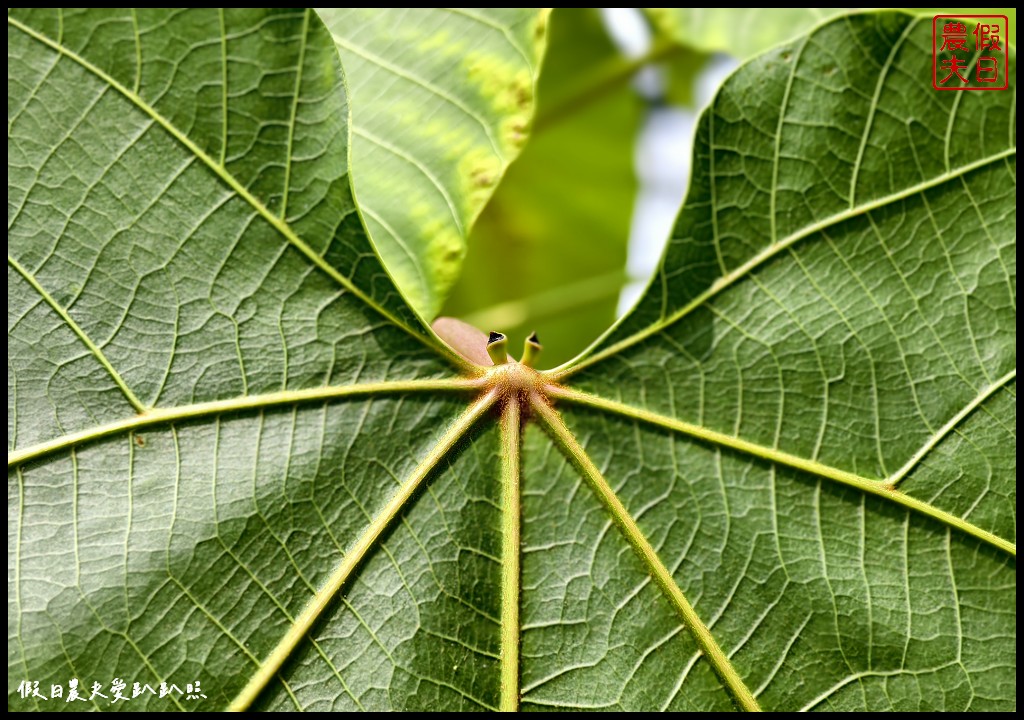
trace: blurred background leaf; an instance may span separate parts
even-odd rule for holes
[[[485,330],[499,330],[508,334],[514,356],[531,330],[536,329],[544,346],[543,366],[563,361],[597,337],[614,319],[618,295],[624,279],[627,239],[637,186],[633,168],[634,141],[643,116],[643,103],[628,85],[632,68],[610,40],[596,9],[559,8],[550,17],[548,48],[538,86],[538,108],[531,137],[522,155],[512,166],[472,230],[463,271],[443,310]]]
[[[727,53],[739,59],[744,59],[805,32],[822,21],[847,9],[841,8],[645,8],[646,13],[662,37],[666,40],[704,51]]]

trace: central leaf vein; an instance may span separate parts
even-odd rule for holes
[[[531,407],[557,445],[582,474],[625,537],[647,567],[651,577],[674,606],[724,685],[742,709],[749,711],[760,711],[758,703],[693,607],[686,598],[678,584],[632,516],[561,418],[547,403],[545,399],[534,393],[530,401]]]

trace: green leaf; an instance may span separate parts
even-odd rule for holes
[[[342,59],[353,103],[352,164],[360,210],[370,234],[408,301],[423,317],[435,318],[460,272],[469,230],[507,167],[522,147],[533,111],[534,87],[547,14],[537,9],[425,9],[327,8],[317,11],[333,34]]]
[[[802,34],[821,22],[842,12],[843,8],[644,8],[657,31],[676,44],[706,52],[723,52],[741,59],[746,59],[773,46]]]
[[[9,709],[339,709],[1013,710],[1015,706],[1015,76],[1009,92],[935,92],[931,86],[931,21],[893,12],[845,16],[745,64],[721,89],[698,126],[692,185],[659,271],[638,306],[581,356],[546,374],[517,363],[476,367],[437,342],[392,283],[359,221],[347,178],[348,115],[338,58],[328,31],[308,11],[17,11],[9,16]],[[107,695],[76,703],[32,697],[73,678]],[[142,686],[199,681],[205,698],[149,695]],[[141,696],[112,704],[110,682],[140,683]]]

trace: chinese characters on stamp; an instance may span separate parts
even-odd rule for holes
[[[933,19],[933,87],[938,90],[1001,90],[1009,87],[1008,42],[1009,21],[1006,15],[963,15],[959,16],[935,15]]]

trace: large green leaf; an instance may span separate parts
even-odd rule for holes
[[[370,234],[407,299],[424,317],[434,318],[459,275],[470,227],[524,141],[533,111],[535,75],[544,36],[545,13],[535,9],[448,8],[428,9],[325,8],[318,11],[333,35],[342,58],[353,103],[352,163],[360,209]]]
[[[399,295],[358,221],[347,178],[347,113],[338,61],[327,29],[304,11],[17,11],[9,19],[9,709],[480,709],[1015,709],[1015,92],[937,93],[931,89],[930,22],[894,12],[845,16],[746,64],[726,83],[699,125],[691,189],[660,269],[639,306],[582,356],[547,374],[518,365],[471,366],[439,344]],[[21,681],[38,681],[42,695],[73,677],[103,685],[202,682],[203,700],[145,695],[125,702],[23,699]]]

